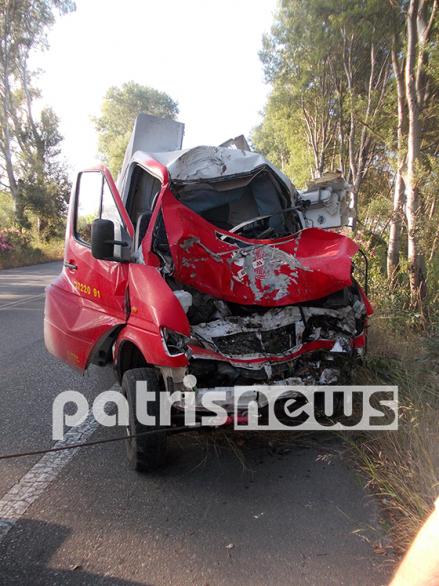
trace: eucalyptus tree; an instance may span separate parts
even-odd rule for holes
[[[63,14],[75,9],[73,0],[0,0],[0,182],[2,187],[7,189],[12,197],[18,223],[23,224],[24,196],[23,188],[24,180],[19,174],[18,159],[28,156],[33,147],[40,150],[44,147],[32,109],[33,98],[38,94],[32,86],[31,81],[32,73],[29,69],[29,57],[33,51],[47,48],[47,32],[54,23],[57,12]],[[26,129],[30,129],[30,133]]]
[[[337,166],[352,184],[356,208],[362,182],[384,143],[381,133],[385,111],[384,106],[391,79],[391,40],[388,16],[391,12],[390,8],[378,0],[352,0],[346,1],[324,0],[286,0],[280,5],[270,34],[264,37],[261,55],[267,80],[273,84],[273,96],[284,96],[284,104],[289,104],[289,109],[301,117],[308,148],[313,158],[313,174],[318,176],[330,166]]]

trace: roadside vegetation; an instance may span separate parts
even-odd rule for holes
[[[369,331],[368,354],[364,364],[356,370],[354,382],[358,384],[398,385],[400,414],[398,431],[361,433],[357,435],[347,434],[343,436],[351,452],[354,461],[366,477],[371,492],[377,496],[382,507],[384,524],[388,530],[394,551],[399,554],[403,553],[414,538],[424,519],[428,516],[439,493],[439,355],[438,304],[437,299],[432,307],[431,320],[427,328],[420,314],[407,309],[408,303],[404,296],[394,299],[395,293],[380,279],[375,284],[372,277],[372,286],[379,285],[379,291],[374,290],[372,296],[375,306],[375,313],[372,317]],[[383,549],[381,553],[386,554],[389,550]]]
[[[64,223],[60,222],[59,229],[50,238],[38,231],[38,219],[29,214],[27,228],[19,228],[14,221],[14,217],[11,199],[9,194],[0,192],[0,269],[12,268],[42,263],[62,259],[64,248],[64,240],[63,235]]]
[[[44,0],[12,2],[8,0],[0,0],[0,224],[0,269],[37,263],[62,258],[62,241],[65,225],[65,216],[70,190],[70,184],[66,167],[61,157],[62,137],[59,132],[59,121],[52,109],[47,107],[38,110],[35,103],[41,95],[36,85],[37,73],[30,68],[31,57],[34,52],[47,49],[47,32],[54,22],[57,13],[63,14],[75,9],[75,4],[70,0]]]
[[[388,328],[375,327],[371,337],[371,343],[377,342],[377,347],[373,348],[364,368],[358,374],[358,382],[364,384],[398,384],[400,397],[400,409],[399,430],[395,432],[371,432],[356,439],[353,444],[354,456],[360,467],[369,479],[369,487],[379,498],[385,513],[384,519],[391,535],[393,548],[401,554],[412,541],[420,527],[421,523],[430,513],[439,488],[439,443],[438,420],[439,406],[438,375],[429,371],[431,367],[428,346],[433,341],[413,338],[408,346],[406,337],[391,336],[400,345],[396,353],[389,352],[390,333]],[[439,348],[439,341],[435,339],[434,344]],[[413,352],[414,346],[418,352]]]
[[[370,325],[369,352],[364,366],[357,371],[357,383],[398,384],[400,395],[400,431],[345,436],[357,463],[366,474],[372,491],[379,496],[395,549],[404,550],[432,508],[434,500],[439,494],[439,186],[439,43],[438,2],[434,0],[353,0],[346,2],[331,0],[288,0],[279,5],[270,34],[265,37],[261,56],[267,81],[271,83],[272,90],[267,102],[262,123],[253,133],[253,144],[291,176],[299,188],[305,186],[310,176],[319,177],[326,171],[339,169],[353,187],[353,197],[358,219],[354,227],[355,237],[370,259],[370,296],[376,310]]]
[[[58,118],[51,108],[39,108],[38,100],[41,96],[37,85],[38,73],[29,67],[33,53],[48,49],[47,34],[57,16],[76,10],[74,0],[22,0],[15,2],[0,0],[0,269],[27,265],[61,259],[63,255],[66,216],[71,187],[68,170],[61,154],[63,138],[60,133]],[[120,87],[110,87],[103,100],[101,114],[94,122],[98,133],[100,154],[116,177],[121,165],[133,124],[139,111],[174,119],[178,113],[178,105],[166,93],[129,81]]]

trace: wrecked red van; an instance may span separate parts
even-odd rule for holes
[[[198,383],[193,392],[212,387],[285,381],[294,384],[329,384],[343,381],[353,359],[365,350],[367,317],[372,311],[364,291],[352,275],[352,259],[359,247],[343,234],[328,230],[346,223],[349,215],[349,188],[340,176],[324,179],[300,194],[287,177],[259,154],[227,146],[182,149],[183,124],[170,120],[162,120],[142,114],[136,121],[117,186],[103,165],[80,172],[70,200],[63,271],[47,289],[45,312],[45,344],[52,354],[82,372],[92,363],[102,366],[112,363],[131,408],[135,401],[135,381],[147,379],[148,385],[162,391],[182,390],[184,375],[195,374]],[[137,469],[151,469],[163,460],[166,432],[127,440],[130,463]],[[132,435],[143,430],[133,415],[129,424]]]

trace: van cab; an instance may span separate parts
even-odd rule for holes
[[[111,363],[130,406],[130,429],[132,436],[145,429],[134,418],[136,381],[145,379],[158,393],[184,389],[184,377],[192,373],[196,378],[195,393],[217,386],[227,387],[294,380],[295,384],[331,384],[342,380],[352,361],[365,350],[367,317],[373,311],[363,289],[353,277],[352,257],[360,250],[353,240],[334,230],[348,214],[349,186],[338,175],[300,194],[282,172],[260,154],[235,148],[203,146],[182,150],[183,124],[170,120],[162,120],[143,114],[136,121],[117,186],[107,168],[101,165],[81,170],[74,185],[68,214],[63,271],[47,289],[45,309],[45,341],[48,351],[82,373],[92,364],[103,366]],[[163,463],[166,441],[166,429],[160,433],[135,437],[127,441],[130,464],[138,470],[150,469]]]

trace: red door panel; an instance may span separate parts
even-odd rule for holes
[[[103,166],[85,171],[79,175],[77,185],[71,201],[66,236],[65,254],[63,271],[47,291],[45,313],[45,341],[49,351],[69,364],[82,370],[86,368],[93,348],[100,338],[114,327],[126,322],[125,297],[128,279],[129,263],[125,262],[96,260],[92,255],[89,239],[91,222],[98,217],[106,217],[120,222],[129,237],[133,236],[133,228],[110,174]],[[100,186],[100,192],[96,193]]]

